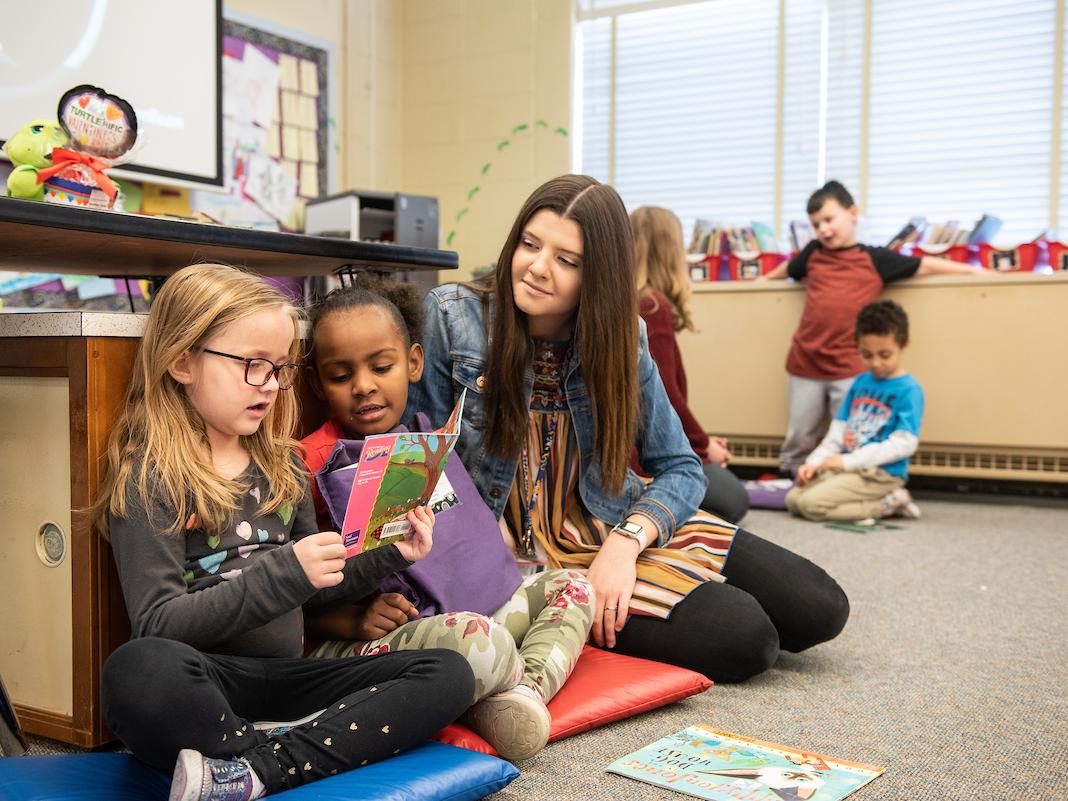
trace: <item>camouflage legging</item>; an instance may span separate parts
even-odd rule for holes
[[[509,600],[490,617],[470,612],[452,612],[412,621],[399,627],[383,637],[369,642],[326,641],[308,654],[312,659],[430,648],[445,648],[456,651],[467,658],[475,675],[475,696],[472,703],[521,683],[533,688],[546,703],[555,695],[573,669],[591,628],[593,609],[592,589],[585,576],[576,570],[548,570],[528,577]]]

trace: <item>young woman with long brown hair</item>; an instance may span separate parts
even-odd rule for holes
[[[565,175],[540,186],[523,205],[505,242],[494,273],[472,284],[439,286],[426,298],[425,369],[408,402],[435,420],[445,420],[461,391],[468,390],[458,453],[518,555],[531,564],[585,569],[595,593],[593,642],[626,653],[688,667],[719,681],[740,681],[771,666],[780,649],[801,650],[837,636],[848,616],[848,601],[837,583],[811,562],[697,509],[707,483],[652,361],[638,314],[633,245],[627,211],[615,190],[586,176]],[[645,482],[627,467],[634,447],[641,467],[652,479]]]

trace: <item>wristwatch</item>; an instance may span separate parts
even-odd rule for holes
[[[641,549],[644,549],[647,543],[646,533],[640,525],[630,521],[623,521],[614,526],[611,531],[632,539],[638,543]]]

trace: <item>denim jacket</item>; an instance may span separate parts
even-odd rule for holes
[[[636,443],[640,465],[654,480],[647,485],[629,469],[621,494],[611,494],[602,487],[594,445],[593,411],[582,378],[577,355],[573,356],[565,382],[566,399],[579,448],[580,465],[578,491],[583,504],[596,518],[612,524],[625,520],[631,513],[639,512],[655,522],[660,546],[672,538],[676,527],[695,513],[708,482],[667,395],[656,366],[649,353],[645,328],[641,325],[638,365],[641,420]],[[460,437],[456,449],[476,486],[498,519],[502,516],[517,470],[519,455],[503,458],[487,453],[484,436],[487,425],[483,378],[488,345],[481,298],[469,288],[451,283],[430,291],[425,302],[427,321],[422,343],[425,354],[425,368],[421,381],[410,389],[409,408],[423,410],[436,426],[445,422],[463,388],[467,389]],[[533,385],[533,368],[528,364],[524,376],[524,394],[529,399]]]

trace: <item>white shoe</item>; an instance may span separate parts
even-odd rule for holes
[[[883,516],[890,517],[896,516],[904,518],[917,519],[921,518],[921,511],[906,488],[901,487],[893,490],[889,493],[884,500],[890,510]]]
[[[546,706],[534,691],[522,685],[513,688],[483,699],[470,708],[464,718],[465,723],[491,744],[501,757],[512,762],[530,758],[544,748],[549,737],[551,717]]]

